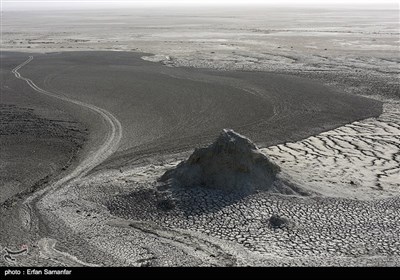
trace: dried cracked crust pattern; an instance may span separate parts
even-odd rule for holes
[[[342,56],[340,50],[312,54],[300,43],[291,48],[284,37],[275,37],[271,44],[264,40],[269,49],[261,51],[245,36],[279,34],[289,34],[292,30],[257,28],[244,36],[243,43],[222,41],[217,44],[189,40],[183,49],[175,48],[177,41],[148,43],[143,29],[136,44],[157,55],[141,55],[145,58],[172,67],[184,66],[225,70],[270,71],[316,79],[351,94],[359,94],[372,97],[383,102],[383,113],[378,117],[356,120],[338,127],[297,139],[264,143],[260,150],[281,171],[274,178],[274,187],[268,191],[258,187],[250,191],[220,188],[206,180],[199,180],[197,187],[187,180],[180,186],[174,185],[173,171],[183,161],[188,159],[191,152],[165,149],[163,158],[154,156],[158,143],[174,147],[174,142],[168,138],[159,140],[140,160],[135,161],[138,154],[122,151],[92,173],[78,180],[70,182],[42,197],[36,205],[42,225],[36,236],[23,240],[31,245],[30,255],[19,260],[23,265],[120,266],[231,266],[240,265],[283,266],[291,265],[308,266],[332,265],[343,266],[400,266],[400,240],[399,186],[400,178],[400,132],[398,78],[398,57],[391,58],[389,31],[377,34],[360,31],[350,34],[368,39],[388,41],[386,54],[367,54],[351,51]],[[45,49],[55,49],[59,39],[45,38],[45,42],[22,38],[20,45],[28,44],[34,46],[45,45]],[[23,207],[16,212],[2,212],[24,221],[25,228],[29,228],[32,211]],[[71,48],[92,48],[92,40],[77,39],[70,42]],[[103,42],[107,48],[126,49],[128,42]],[[292,108],[283,103],[277,109],[282,115],[273,116],[272,121],[289,113]],[[179,137],[184,124],[198,125],[191,118],[177,124],[178,131],[174,135]],[[63,80],[48,76],[45,84],[50,88]],[[301,109],[312,114],[327,109],[308,107],[306,103]],[[11,34],[6,46],[19,45],[14,37],[23,36]],[[188,50],[194,43],[201,47],[201,51],[195,54]],[[20,242],[18,234],[10,243],[14,245]],[[251,94],[258,94],[257,88],[247,88]],[[303,35],[319,31],[299,30]],[[253,131],[249,130],[249,137],[260,137]],[[180,77],[190,75],[178,72],[171,74]],[[316,39],[315,45],[319,48],[324,44]],[[164,176],[169,178],[164,183],[158,180]],[[53,33],[62,40],[64,35]],[[189,139],[187,143],[194,144],[195,140]],[[172,55],[159,55],[167,51]],[[342,35],[341,30],[331,30]],[[237,166],[242,171],[249,168]],[[76,82],[76,89],[83,88]],[[199,75],[194,83],[202,79]],[[67,66],[63,71],[68,74]]]
[[[399,212],[398,207],[399,197],[357,201],[353,199],[328,197],[313,195],[304,197],[261,191],[251,192],[191,186],[168,187],[156,180],[177,165],[176,159],[159,165],[141,166],[125,171],[111,171],[98,174],[83,184],[79,183],[52,197],[47,197],[47,205],[55,203],[65,205],[63,210],[54,211],[47,207],[47,212],[57,212],[73,219],[80,236],[91,244],[96,244],[97,249],[104,250],[108,247],[105,242],[100,242],[106,237],[101,234],[95,237],[91,236],[94,229],[104,229],[98,219],[104,219],[104,210],[97,205],[105,205],[109,211],[106,231],[110,233],[118,230],[122,236],[114,239],[113,244],[124,244],[124,235],[130,235],[130,239],[137,234],[153,238],[175,248],[172,259],[180,254],[196,259],[201,262],[187,263],[193,265],[336,265],[342,266],[353,265],[398,265],[399,244],[398,239]],[[119,253],[121,259],[131,255],[131,265],[145,265],[140,261],[134,261],[136,248],[132,243],[129,247],[125,244],[124,250]],[[146,265],[170,265],[162,256],[155,254]],[[285,225],[275,227],[276,219],[282,220]]]
[[[159,183],[159,179],[183,158],[179,154],[158,164],[127,167],[120,171],[98,171],[83,180],[68,184],[44,197],[37,204],[43,220],[53,228],[38,242],[39,263],[79,265],[127,265],[131,266],[212,265],[222,266],[247,265],[398,265],[398,229],[399,223],[398,198],[378,198],[390,196],[396,189],[396,173],[386,169],[387,176],[375,177],[375,181],[386,179],[384,191],[377,195],[376,184],[371,185],[371,195],[360,196],[360,191],[354,191],[354,198],[362,198],[365,202],[339,197],[350,188],[356,188],[354,180],[340,183],[345,178],[339,168],[314,170],[320,176],[326,176],[320,171],[330,172],[331,187],[318,185],[317,176],[298,176],[296,172],[310,171],[315,161],[328,166],[333,162],[343,166],[347,161],[351,168],[357,168],[353,161],[371,162],[372,173],[379,165],[373,165],[373,157],[379,155],[362,151],[372,144],[376,151],[379,144],[393,148],[381,150],[388,155],[387,163],[382,162],[382,168],[391,163],[396,165],[396,123],[386,126],[383,121],[396,115],[385,112],[381,117],[382,124],[373,120],[360,121],[292,144],[288,143],[269,147],[261,150],[280,166],[282,181],[274,183],[279,190],[290,183],[291,194],[303,192],[307,197],[289,196],[261,191],[249,192],[244,191],[228,192],[215,188],[194,187],[169,189]],[[271,218],[276,216],[288,221],[288,226],[277,227],[271,226]],[[349,137],[360,139],[359,150],[351,149]],[[328,196],[340,196],[336,198],[323,197],[314,194],[325,190]],[[361,187],[368,188],[368,177],[364,176],[365,182],[356,182]],[[380,141],[371,143],[368,139],[373,136],[380,137]],[[362,128],[367,128],[368,134],[353,133]],[[355,151],[359,151],[364,156],[356,156]],[[26,263],[35,264],[27,259]],[[329,158],[326,153],[333,153]],[[84,254],[85,249],[91,253]],[[317,140],[324,144],[316,144]],[[375,196],[379,199],[371,200]]]

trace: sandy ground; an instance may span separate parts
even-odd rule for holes
[[[394,197],[399,195],[400,187],[400,167],[399,163],[400,131],[400,106],[398,101],[394,101],[384,106],[384,112],[379,118],[369,119],[352,123],[336,129],[313,136],[298,142],[289,142],[282,145],[272,146],[263,150],[277,161],[282,168],[291,176],[292,180],[315,191],[328,195],[359,199],[371,199],[381,197]]]
[[[134,168],[124,172],[112,171],[99,174],[84,182],[71,186],[46,197],[41,204],[45,216],[53,221],[56,215],[59,229],[68,224],[73,226],[73,237],[58,239],[69,244],[84,240],[86,247],[98,249],[89,256],[69,245],[67,251],[83,260],[98,263],[104,261],[98,252],[111,254],[116,258],[114,265],[182,265],[182,254],[187,256],[185,265],[361,265],[399,265],[398,220],[398,198],[363,201],[317,197],[306,198],[259,193],[245,197],[197,188],[189,189],[180,193],[175,193],[176,207],[168,212],[157,207],[157,198],[154,179],[175,164],[167,161],[160,166],[149,166]],[[293,226],[289,228],[275,229],[269,226],[268,219],[273,213],[287,218]],[[54,235],[60,236],[60,231],[55,230]],[[176,248],[175,252],[170,251],[169,246]],[[138,244],[138,239],[147,241]],[[65,205],[62,209],[55,205]],[[161,249],[165,254],[158,254]]]
[[[230,127],[250,137],[259,144],[268,145],[289,140],[298,140],[310,135],[356,120],[379,115],[381,111],[381,104],[372,100],[344,94],[307,79],[263,73],[221,71],[187,68],[171,68],[155,63],[143,61],[141,53],[116,52],[68,52],[35,56],[33,61],[21,69],[21,74],[31,78],[41,87],[108,110],[118,118],[124,128],[124,134],[118,152],[129,155],[133,152],[142,152],[146,151],[157,153],[167,150],[188,149],[210,142],[223,128]]]
[[[1,79],[0,131],[1,155],[1,181],[0,202],[4,202],[9,198],[24,191],[31,191],[49,181],[53,177],[74,164],[77,159],[77,153],[82,150],[87,136],[86,128],[75,118],[52,101],[42,97],[23,84],[18,82],[10,71],[17,63],[27,58],[20,54],[14,54],[12,60],[2,56]]]
[[[121,265],[144,266],[197,265],[359,265],[388,266],[399,265],[399,141],[399,68],[398,13],[393,10],[259,10],[206,11],[160,11],[149,16],[146,11],[121,11],[42,14],[4,13],[4,50],[17,50],[42,53],[69,50],[139,50],[144,52],[140,66],[144,72],[155,74],[154,68],[166,69],[157,78],[165,82],[165,73],[174,73],[167,80],[179,79],[179,84],[199,72],[195,79],[203,90],[199,95],[214,91],[234,93],[231,102],[237,105],[244,93],[250,109],[241,111],[234,107],[236,119],[223,103],[207,113],[212,117],[199,123],[189,119],[172,128],[170,134],[162,130],[164,115],[149,114],[152,131],[146,131],[150,124],[130,124],[129,117],[145,118],[145,112],[154,112],[167,105],[162,113],[168,115],[168,124],[173,124],[199,103],[214,104],[217,99],[211,92],[207,99],[195,99],[197,104],[174,108],[161,98],[159,108],[145,107],[147,95],[135,96],[141,105],[128,104],[126,109],[107,94],[107,88],[116,89],[122,97],[125,90],[109,82],[116,79],[151,95],[151,87],[145,83],[137,85],[145,77],[129,65],[129,60],[141,61],[133,54],[128,59],[120,52],[122,66],[111,65],[106,59],[114,60],[116,54],[93,60],[89,54],[59,54],[37,55],[41,72],[36,71],[33,63],[20,71],[42,87],[114,111],[127,131],[119,152],[88,176],[57,188],[34,201],[35,209],[20,204],[1,213],[10,223],[2,228],[2,245],[18,247],[24,242],[32,245],[29,256],[19,259],[21,265]],[[156,179],[187,156],[193,146],[209,142],[221,126],[235,124],[239,127],[249,123],[241,132],[254,139],[281,168],[285,177],[316,194],[309,197],[284,196],[266,193],[256,193],[245,197],[211,192],[196,188],[176,194],[176,207],[170,211],[157,208],[158,189]],[[287,218],[292,226],[285,228],[271,228],[267,220],[273,213]],[[309,78],[327,84],[329,88],[296,78],[288,78],[250,71],[269,71]],[[230,74],[197,70],[164,67],[180,66],[247,71]],[[369,96],[383,103],[383,113],[376,113],[379,102],[357,99],[355,95]],[[214,128],[202,138],[192,133],[202,125]],[[92,133],[99,133],[101,125],[90,119]],[[157,62],[152,70],[146,69],[146,60]],[[90,88],[99,91],[98,99],[89,98],[93,93]],[[100,73],[108,73],[110,80],[97,78]],[[309,99],[295,99],[294,91]],[[259,103],[261,110],[248,111]],[[338,121],[326,126],[328,118]],[[250,123],[255,119],[263,119],[262,123]],[[166,88],[177,93],[183,89]],[[295,111],[291,103],[303,109]],[[58,61],[45,58],[64,57]],[[129,77],[128,72],[133,70],[136,75]],[[197,92],[184,84],[189,89],[185,92]],[[301,128],[291,135],[293,128]],[[183,98],[178,93],[173,98]]]

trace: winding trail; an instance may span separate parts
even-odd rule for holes
[[[59,263],[60,264],[70,266],[82,266],[99,267],[99,265],[85,262],[80,260],[74,256],[65,252],[62,252],[56,249],[55,246],[57,241],[53,239],[47,238],[43,238],[38,242],[38,246],[40,249],[40,253],[42,257],[47,258]]]
[[[33,217],[36,216],[37,224],[39,220],[38,217],[40,214],[36,207],[36,203],[44,196],[53,192],[62,186],[75,180],[77,180],[84,176],[90,171],[104,161],[118,149],[120,141],[122,137],[122,128],[121,124],[117,118],[109,112],[94,105],[83,102],[42,89],[35,84],[31,79],[22,76],[18,71],[33,60],[33,56],[30,56],[28,59],[13,69],[12,72],[16,78],[24,81],[34,90],[39,93],[68,102],[72,103],[85,108],[97,114],[104,119],[105,122],[108,127],[101,145],[96,149],[91,151],[89,155],[72,171],[40,191],[36,192],[26,199],[24,203],[25,208],[24,210],[28,212],[28,217],[24,224],[27,229],[31,230],[33,226],[34,221]],[[69,258],[70,264],[75,263],[82,266],[82,262],[79,261],[74,257],[54,249],[56,241],[53,239],[44,238],[39,241],[43,248],[48,248],[45,250],[40,252],[52,259],[58,258],[61,259]],[[51,240],[51,244],[47,241]]]
[[[55,183],[52,187],[56,188],[72,180],[83,176],[106,159],[116,151],[119,145],[119,143],[122,137],[122,127],[117,118],[107,111],[94,105],[63,96],[44,90],[39,87],[30,79],[24,77],[17,71],[19,70],[33,60],[33,56],[30,56],[27,60],[13,69],[12,72],[17,78],[26,82],[31,88],[40,93],[71,103],[84,107],[100,115],[106,122],[109,127],[107,134],[105,135],[103,144],[95,151],[94,151],[69,174]]]

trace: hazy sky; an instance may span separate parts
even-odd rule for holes
[[[385,6],[389,5],[398,8],[399,5],[397,0],[153,0],[149,0],[145,1],[141,0],[118,0],[114,1],[84,0],[43,0],[39,1],[35,0],[1,0],[3,10],[18,10],[23,9],[25,10],[40,9],[85,8],[97,8],[133,6],[154,6],[177,5],[185,6],[190,5],[225,5],[229,6],[240,5],[261,4],[284,5],[337,5],[370,5]]]

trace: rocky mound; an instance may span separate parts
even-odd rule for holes
[[[284,217],[279,216],[279,215],[274,214],[270,217],[269,222],[270,226],[275,229],[277,229],[290,228],[294,226],[292,222],[288,219]]]
[[[231,130],[225,129],[213,144],[205,148],[196,149],[192,155],[187,160],[182,162],[175,168],[166,172],[159,180],[163,182],[169,182],[184,187],[188,187],[201,186],[207,188],[216,188],[230,191],[235,190],[276,190],[276,186],[272,186],[281,168],[275,164],[265,155],[259,151],[255,144],[245,137]]]

